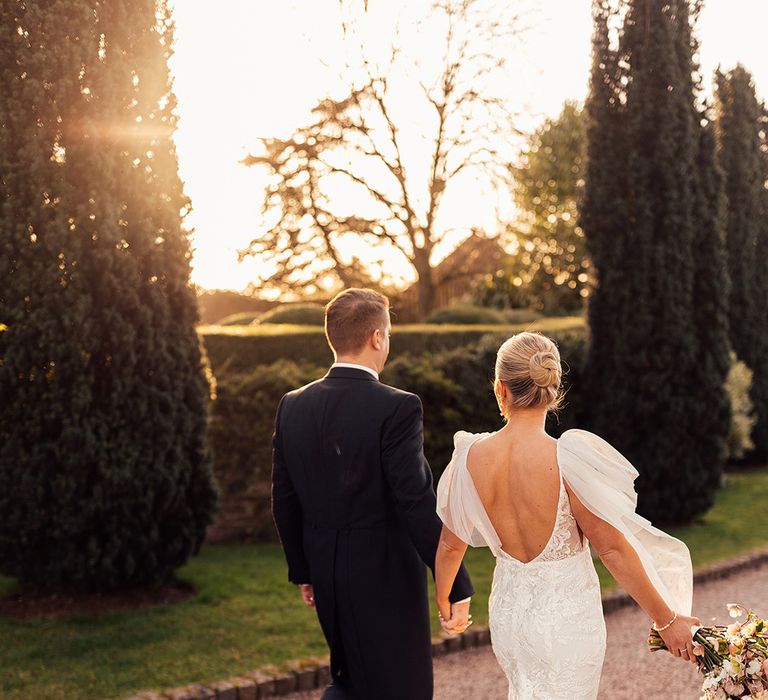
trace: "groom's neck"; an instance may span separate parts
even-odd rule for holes
[[[337,363],[354,364],[366,367],[378,373],[379,369],[371,358],[364,355],[337,355],[335,361]]]

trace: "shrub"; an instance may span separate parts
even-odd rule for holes
[[[738,360],[735,353],[731,353],[731,366],[727,376],[725,387],[730,401],[731,411],[731,425],[728,443],[730,459],[735,460],[741,459],[755,447],[752,438],[752,432],[757,422],[757,417],[754,412],[754,406],[750,396],[753,374],[744,362]]]
[[[255,314],[260,314],[276,306],[277,303],[236,292],[225,290],[198,290],[198,303],[200,314],[200,322],[204,324],[220,323],[220,319],[240,313],[249,312]]]
[[[507,321],[502,314],[497,310],[481,306],[463,305],[442,308],[429,315],[425,321],[428,324],[452,324],[475,325],[485,325],[502,324]]]
[[[322,330],[308,326],[292,327],[288,333],[281,330],[289,327],[252,325],[247,327],[230,326],[226,327],[219,326],[202,329],[201,333],[215,376],[219,377],[231,374],[242,374],[256,371],[259,366],[271,364],[281,359],[294,362],[328,366],[332,361],[333,357]]]
[[[240,326],[249,325],[257,321],[263,314],[254,312],[242,312],[240,313],[232,314],[218,321],[218,325],[225,326]]]
[[[324,326],[324,306],[317,304],[306,303],[304,304],[298,304],[282,305],[274,309],[268,311],[259,316],[256,322],[259,324],[283,324],[317,326]]]
[[[283,394],[322,376],[326,369],[306,364],[298,364],[284,360],[260,367],[248,374],[229,374],[219,380],[210,423],[209,434],[215,456],[215,474],[219,486],[221,506],[219,516],[208,536],[213,540],[246,539],[270,540],[275,538],[270,509],[271,477],[271,440],[277,406]]]
[[[526,309],[507,309],[500,312],[505,322],[513,324],[531,323],[542,318],[542,314],[538,312]]]

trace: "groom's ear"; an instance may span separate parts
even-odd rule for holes
[[[381,329],[377,328],[373,332],[370,339],[370,342],[374,349],[379,350],[382,348],[383,340],[383,333]]]

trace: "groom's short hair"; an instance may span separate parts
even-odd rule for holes
[[[357,352],[362,349],[374,330],[383,328],[388,317],[389,301],[387,297],[371,289],[350,288],[338,293],[327,305],[325,311],[325,329],[328,342],[337,355]]]

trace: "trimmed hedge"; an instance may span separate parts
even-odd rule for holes
[[[321,377],[327,368],[281,360],[244,375],[229,373],[219,379],[210,433],[216,456],[216,474],[221,490],[221,515],[216,527],[216,537],[220,539],[246,538],[260,540],[275,538],[270,512],[271,436],[277,404],[285,392]],[[402,355],[387,366],[382,375],[382,381],[416,393],[421,397],[424,408],[426,454],[437,480],[451,457],[454,433],[460,429],[476,432],[497,430],[502,425],[492,388],[493,370],[497,348],[508,336],[507,332],[487,335],[470,346],[424,355]],[[567,393],[566,405],[559,418],[552,416],[549,427],[554,435],[583,421],[579,392],[585,354],[584,333],[550,333],[558,344],[567,369],[565,382]]]
[[[220,507],[217,519],[208,537],[215,540],[239,539],[272,540],[276,537],[270,511],[271,477],[271,441],[277,404],[282,396],[289,391],[321,377],[326,369],[285,361],[280,361],[245,375],[231,374],[217,380],[216,396],[209,426],[209,436],[215,455],[214,469],[220,494]]]
[[[208,326],[199,328],[214,373],[218,378],[228,373],[247,373],[262,365],[268,365],[281,359],[323,366],[329,365],[333,359],[322,328],[306,326],[265,325],[246,326]],[[584,332],[584,320],[580,317],[544,318],[531,323],[481,326],[433,325],[403,325],[394,327],[390,358],[394,360],[405,354],[418,355],[437,352],[478,343],[482,337],[490,333],[508,336],[523,330],[538,330],[544,333]]]
[[[543,315],[539,312],[526,309],[504,309],[499,311],[503,317],[505,322],[512,324],[530,323],[542,319]]]
[[[424,319],[426,324],[463,324],[472,325],[503,324],[506,320],[502,314],[497,310],[487,307],[468,305],[462,305],[458,306],[448,307],[437,310]]]
[[[257,323],[262,324],[283,324],[317,326],[324,326],[325,307],[319,304],[306,303],[298,304],[282,305],[264,313],[258,318]]]
[[[484,325],[495,325],[522,324],[534,322],[543,318],[541,313],[524,308],[504,309],[499,309],[475,305],[467,304],[444,308],[434,312],[425,320],[425,324]]]
[[[233,314],[222,319],[218,322],[218,325],[225,326],[247,326],[259,319],[262,313],[248,312],[243,312],[239,313]]]

